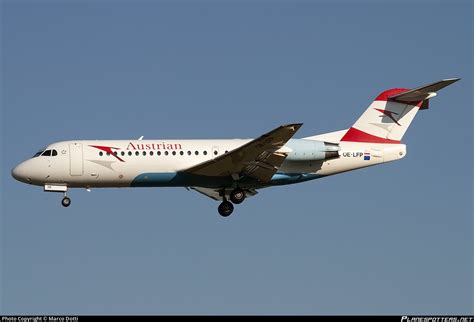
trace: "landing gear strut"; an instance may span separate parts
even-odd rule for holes
[[[234,207],[232,203],[228,201],[224,198],[223,202],[219,205],[218,210],[219,214],[224,217],[227,217],[231,215],[234,209]]]
[[[65,194],[61,202],[62,206],[65,207],[69,207],[71,203],[71,199],[70,198],[65,195],[67,194]]]

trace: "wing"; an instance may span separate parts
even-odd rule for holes
[[[222,189],[216,189],[200,187],[190,187],[190,189],[192,189],[215,200],[220,201],[222,201],[222,195],[221,197]],[[245,193],[246,193],[246,197],[255,196],[258,192],[254,189],[244,189]],[[229,195],[232,190],[233,189],[225,189],[225,195]]]
[[[224,177],[231,176],[235,179],[243,176],[247,176],[256,179],[261,182],[268,182],[281,165],[286,157],[286,154],[278,152],[303,124],[300,123],[283,125],[231,151],[213,159],[181,171],[183,172],[198,175],[217,177]]]

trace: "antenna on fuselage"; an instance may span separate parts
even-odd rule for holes
[[[144,137],[145,136],[140,136],[138,139],[138,140],[142,140]]]

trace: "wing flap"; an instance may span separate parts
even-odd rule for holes
[[[272,153],[265,158],[254,160],[256,161],[249,162],[247,166],[245,166],[242,172],[245,175],[261,181],[266,182],[270,181],[273,175],[278,169],[286,158],[286,154],[278,153]]]

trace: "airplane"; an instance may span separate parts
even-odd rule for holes
[[[412,89],[400,88],[389,89],[379,94],[355,123],[348,129],[297,139],[292,138],[303,123],[298,123],[282,125],[254,139],[186,140],[143,140],[143,136],[137,140],[77,140],[57,142],[39,150],[33,157],[22,162],[12,169],[12,175],[16,180],[33,185],[42,186],[46,192],[62,192],[64,196],[61,203],[65,207],[69,207],[72,201],[67,195],[68,188],[90,188],[133,187],[184,187],[198,192],[220,202],[218,209],[219,214],[224,217],[231,215],[235,205],[241,204],[246,198],[256,195],[258,190],[264,188],[299,183],[340,173],[398,160],[406,157],[406,146],[401,140],[418,111],[428,109],[430,99],[436,96],[439,90],[459,80],[459,78],[450,78]]]

